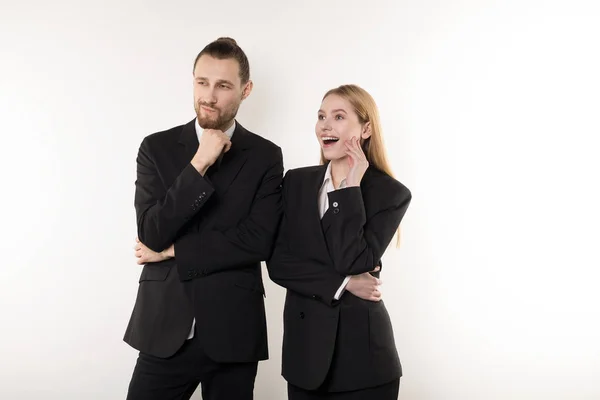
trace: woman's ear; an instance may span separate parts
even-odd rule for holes
[[[371,124],[370,122],[366,122],[363,127],[361,134],[361,138],[364,139],[368,139],[371,135],[372,133],[371,128]]]

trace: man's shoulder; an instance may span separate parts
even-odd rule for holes
[[[240,125],[241,131],[236,129],[233,140],[235,147],[236,143],[235,135],[239,133],[239,134],[243,135],[243,139],[237,143],[253,154],[252,159],[261,163],[265,163],[269,165],[275,164],[283,164],[283,152],[280,146],[279,146],[272,141],[245,128]]]
[[[182,130],[188,125],[194,121],[183,124],[164,130],[154,132],[146,136],[142,141],[151,144],[163,144],[169,142],[175,142],[179,140]]]
[[[272,141],[260,135],[253,132],[246,128],[240,126],[243,130],[245,135],[246,135],[248,140],[253,147],[261,148],[274,151],[281,151],[280,147]]]

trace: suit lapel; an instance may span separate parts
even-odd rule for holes
[[[198,148],[199,144],[197,134],[195,128],[195,120],[193,120],[185,125],[184,125],[179,138],[180,150],[180,157],[182,164],[181,169],[183,169],[192,159]]]
[[[322,227],[322,221],[319,210],[319,203],[320,201],[319,192],[321,188],[327,167],[327,165],[321,165],[316,167],[307,175],[306,190],[307,194],[305,198],[308,203],[306,206],[308,211],[307,221],[302,221],[302,226],[306,223],[308,228],[307,237],[319,238],[313,243],[317,243],[318,247],[317,249],[309,248],[309,254],[313,252],[317,255],[322,254],[329,255],[325,238]],[[324,218],[327,214],[327,211],[324,216]]]

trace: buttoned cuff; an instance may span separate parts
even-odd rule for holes
[[[334,299],[338,301],[345,290],[345,288],[347,285],[351,277],[349,276],[347,276],[344,280],[342,284],[338,290],[335,294]]]

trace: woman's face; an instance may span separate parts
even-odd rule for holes
[[[321,146],[325,159],[330,160],[336,160],[346,157],[346,147],[344,143],[354,137],[359,139],[369,137],[364,127],[360,122],[351,104],[345,99],[335,94],[331,94],[324,99],[318,112],[318,117],[315,128],[316,135]]]

